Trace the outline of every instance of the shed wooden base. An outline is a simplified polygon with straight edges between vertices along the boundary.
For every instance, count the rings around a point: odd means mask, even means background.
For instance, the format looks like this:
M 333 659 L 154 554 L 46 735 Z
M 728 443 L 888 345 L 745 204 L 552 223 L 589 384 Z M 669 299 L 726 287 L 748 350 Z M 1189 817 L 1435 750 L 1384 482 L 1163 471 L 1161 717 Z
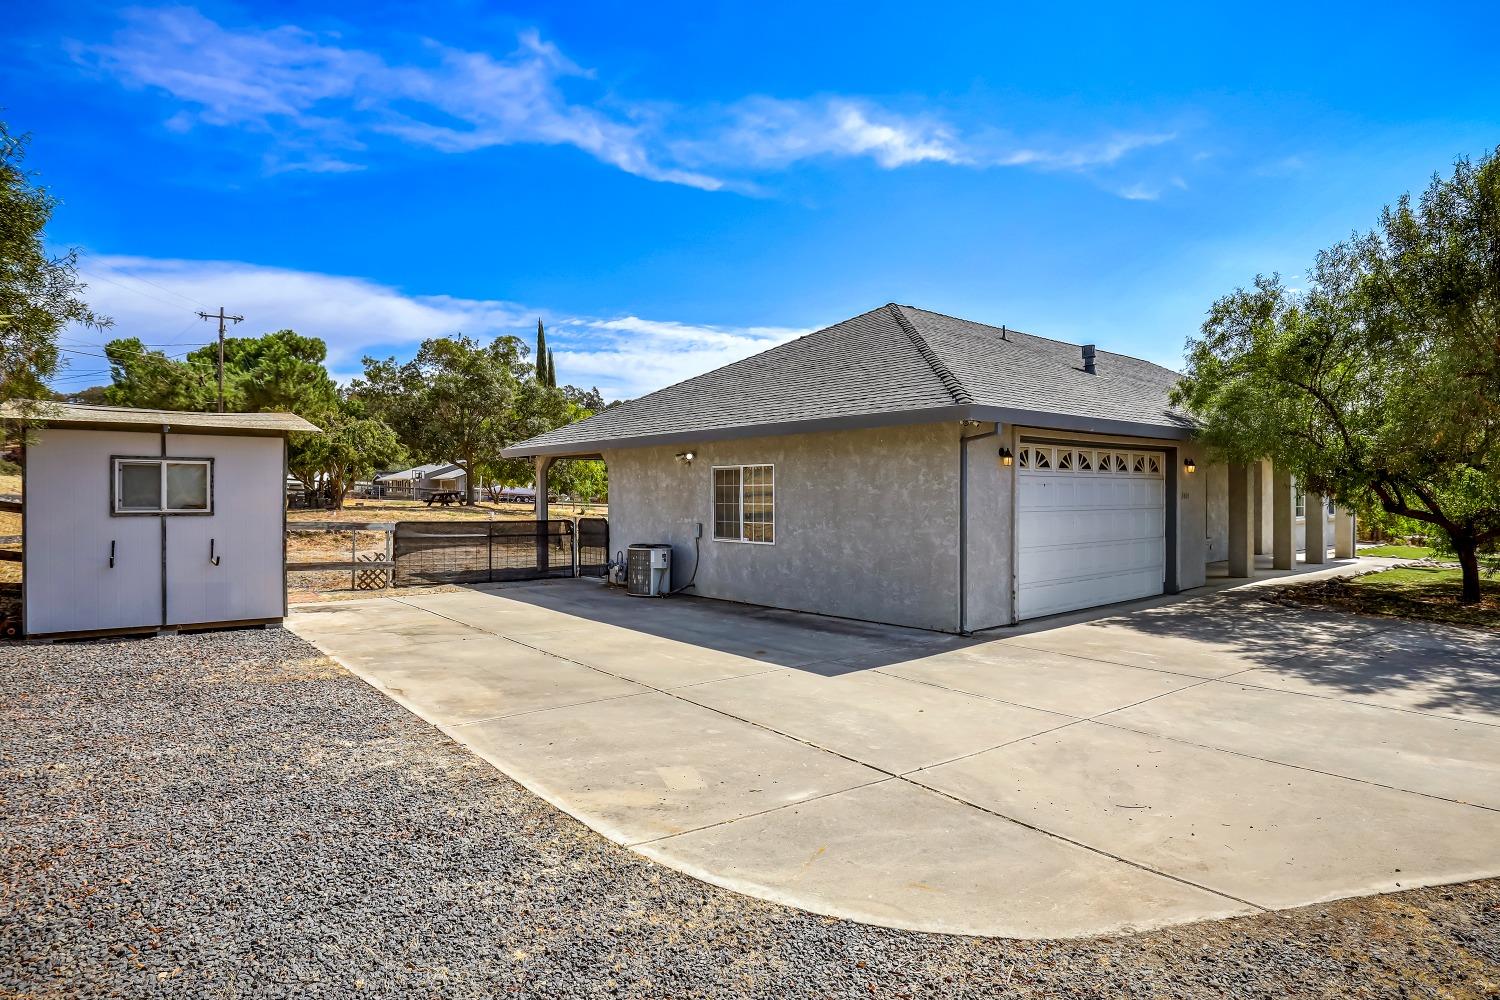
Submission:
M 25 636 L 25 641 L 43 643 L 72 640 L 96 639 L 129 636 L 143 636 L 164 635 L 256 627 L 263 628 L 280 627 L 283 621 L 281 617 L 270 618 L 185 624 L 179 625 L 107 629 L 52 633 Z

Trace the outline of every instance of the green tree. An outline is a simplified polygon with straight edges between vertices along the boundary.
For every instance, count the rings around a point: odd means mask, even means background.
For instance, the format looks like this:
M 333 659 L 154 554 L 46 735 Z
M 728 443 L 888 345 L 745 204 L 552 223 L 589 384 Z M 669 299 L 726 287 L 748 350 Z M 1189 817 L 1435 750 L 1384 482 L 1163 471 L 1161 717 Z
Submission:
M 1456 555 L 1462 567 L 1464 603 L 1480 600 L 1479 553 L 1500 538 L 1500 152 L 1499 148 L 1476 164 L 1461 159 L 1448 179 L 1436 175 L 1416 205 L 1408 195 L 1383 212 L 1379 227 L 1320 253 L 1302 291 L 1289 290 L 1278 277 L 1257 277 L 1253 288 L 1238 290 L 1215 303 L 1199 337 L 1189 341 L 1188 371 L 1176 398 L 1202 421 L 1202 437 L 1231 462 L 1268 457 L 1288 468 L 1306 487 L 1354 508 L 1370 506 L 1429 525 Z
M 364 358 L 365 377 L 351 385 L 351 393 L 368 404 L 371 413 L 389 424 L 412 453 L 427 461 L 454 461 L 466 471 L 466 502 L 472 505 L 476 481 L 486 466 L 498 460 L 500 450 L 513 440 L 516 408 L 522 385 L 516 373 L 525 347 L 516 337 L 499 337 L 486 346 L 464 336 L 426 340 L 410 362 Z
M 546 385 L 552 388 L 557 388 L 557 377 L 554 357 L 551 349 L 547 349 L 546 354 Z
M 340 400 L 334 412 L 327 414 L 322 425 L 324 434 L 295 434 L 289 445 L 288 460 L 289 471 L 307 490 L 320 493 L 326 490 L 336 510 L 342 508 L 346 495 L 356 482 L 371 478 L 376 470 L 401 461 L 404 456 L 404 449 L 392 429 L 380 420 L 371 418 L 360 400 L 349 398 Z
M 542 385 L 555 384 L 549 375 L 548 368 L 550 357 L 546 344 L 545 334 L 542 321 L 539 317 L 537 324 L 535 373 L 536 381 Z
M 48 190 L 35 184 L 35 175 L 22 167 L 30 135 L 12 135 L 0 121 L 0 399 L 50 399 L 45 383 L 58 369 L 57 335 L 70 323 L 101 329 L 111 322 L 91 311 L 82 298 L 84 287 L 77 274 L 77 250 L 71 249 L 55 257 L 46 251 L 45 228 L 58 202 Z
M 577 459 L 564 459 L 554 464 L 549 472 L 549 489 L 554 492 L 568 495 L 574 502 L 585 503 L 607 500 L 608 484 L 605 463 L 599 460 Z
M 326 345 L 318 338 L 302 336 L 291 330 L 282 330 L 256 337 L 225 339 L 225 409 L 231 412 L 294 412 L 316 423 L 337 411 L 340 402 L 337 387 L 325 369 Z M 163 352 L 146 349 L 136 337 L 107 342 L 104 352 L 110 363 L 112 383 L 105 391 L 105 398 L 114 405 L 209 411 L 217 407 L 217 344 L 196 349 L 181 360 L 167 358 Z

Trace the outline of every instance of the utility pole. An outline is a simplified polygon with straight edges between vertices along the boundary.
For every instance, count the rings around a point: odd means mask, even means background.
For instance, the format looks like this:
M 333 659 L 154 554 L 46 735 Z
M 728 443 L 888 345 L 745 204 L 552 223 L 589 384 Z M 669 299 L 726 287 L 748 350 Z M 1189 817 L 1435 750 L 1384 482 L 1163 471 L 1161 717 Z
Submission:
M 196 315 L 205 320 L 218 319 L 218 360 L 217 365 L 218 387 L 218 413 L 224 413 L 224 354 L 225 324 L 226 320 L 231 321 L 237 324 L 243 321 L 244 317 L 236 315 L 227 315 L 222 305 L 217 314 L 211 314 L 199 311 Z

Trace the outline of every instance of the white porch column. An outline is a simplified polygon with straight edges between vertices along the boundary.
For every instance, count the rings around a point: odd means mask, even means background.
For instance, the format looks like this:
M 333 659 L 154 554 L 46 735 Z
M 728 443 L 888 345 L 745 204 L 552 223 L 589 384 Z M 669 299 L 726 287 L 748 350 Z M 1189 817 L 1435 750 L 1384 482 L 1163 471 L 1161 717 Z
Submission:
M 1308 491 L 1305 495 L 1305 516 L 1304 520 L 1306 535 L 1304 560 L 1307 565 L 1322 565 L 1327 563 L 1327 528 L 1328 518 L 1326 506 L 1326 499 L 1323 495 Z
M 1254 528 L 1253 519 L 1254 507 L 1253 490 L 1255 478 L 1253 465 L 1231 464 L 1228 471 L 1228 576 L 1232 578 L 1250 578 L 1254 571 Z
M 1273 565 L 1275 569 L 1288 570 L 1295 568 L 1296 526 L 1292 478 L 1289 472 L 1273 466 L 1273 528 L 1272 535 Z
M 554 461 L 553 456 L 535 456 L 535 498 L 534 505 L 535 519 L 539 521 L 546 521 L 549 515 L 548 504 L 548 473 Z
M 1334 540 L 1335 558 L 1342 559 L 1354 558 L 1356 554 L 1356 521 L 1353 511 L 1345 508 L 1337 508 L 1335 515 L 1335 527 Z
M 553 456 L 536 456 L 535 461 L 535 527 L 536 531 L 535 550 L 536 567 L 545 577 L 550 567 L 550 540 L 547 521 L 549 516 L 548 495 L 548 473 L 554 460 Z
M 1253 550 L 1255 555 L 1267 554 L 1269 546 L 1266 513 L 1264 509 L 1266 469 L 1266 462 L 1257 460 L 1253 466 L 1252 497 L 1252 516 Z

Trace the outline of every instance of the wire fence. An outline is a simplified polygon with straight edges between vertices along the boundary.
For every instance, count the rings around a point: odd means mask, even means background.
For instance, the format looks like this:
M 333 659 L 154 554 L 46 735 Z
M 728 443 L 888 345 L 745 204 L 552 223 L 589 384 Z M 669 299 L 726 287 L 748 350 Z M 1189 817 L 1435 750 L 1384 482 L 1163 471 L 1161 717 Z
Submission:
M 541 521 L 398 521 L 394 535 L 394 584 L 398 586 L 422 584 L 503 582 L 575 575 L 575 527 L 572 521 L 562 519 Z

